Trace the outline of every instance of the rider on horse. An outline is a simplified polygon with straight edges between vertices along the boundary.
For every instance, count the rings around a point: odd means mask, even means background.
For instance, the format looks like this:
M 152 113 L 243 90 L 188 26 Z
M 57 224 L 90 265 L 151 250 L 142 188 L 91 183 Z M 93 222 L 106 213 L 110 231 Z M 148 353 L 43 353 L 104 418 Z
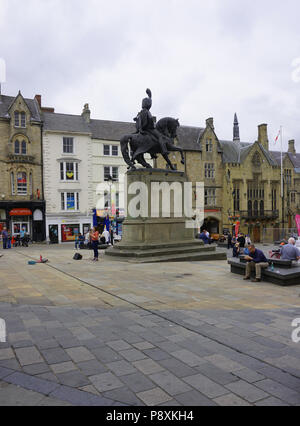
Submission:
M 148 98 L 143 99 L 142 105 L 142 109 L 135 119 L 136 123 L 137 133 L 144 135 L 148 135 L 155 138 L 155 140 L 159 143 L 161 150 L 162 155 L 169 153 L 166 147 L 166 144 L 163 137 L 159 131 L 155 127 L 155 122 L 150 110 L 152 106 L 152 94 L 150 90 L 151 89 L 147 89 L 146 94 L 147 92 Z

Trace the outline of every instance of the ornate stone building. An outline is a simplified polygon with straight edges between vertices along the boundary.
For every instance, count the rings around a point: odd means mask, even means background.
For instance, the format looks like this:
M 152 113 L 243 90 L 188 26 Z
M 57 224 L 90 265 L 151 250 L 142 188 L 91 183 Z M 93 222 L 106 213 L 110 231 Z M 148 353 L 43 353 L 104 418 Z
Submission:
M 237 223 L 241 232 L 249 234 L 254 242 L 273 241 L 289 234 L 296 228 L 295 215 L 300 213 L 300 154 L 296 153 L 294 140 L 289 142 L 289 151 L 283 154 L 284 186 L 283 199 L 281 195 L 281 152 L 270 150 L 266 123 L 258 126 L 258 140 L 253 143 L 245 143 L 240 141 L 239 124 L 235 113 L 233 132 L 233 141 L 220 140 L 215 131 L 213 119 L 208 119 L 204 128 L 182 126 L 178 132 L 178 139 L 176 143 L 184 149 L 186 158 L 186 166 L 181 166 L 179 154 L 171 154 L 172 161 L 179 170 L 185 171 L 195 186 L 197 182 L 205 182 L 205 220 L 204 227 L 212 233 L 220 234 L 227 231 L 233 232 Z M 164 159 L 159 157 L 157 167 L 165 167 Z
M 0 231 L 5 225 L 15 235 L 19 234 L 22 228 L 36 241 L 41 241 L 45 239 L 45 204 L 43 190 L 42 163 L 42 125 L 38 96 L 34 99 L 24 99 L 20 91 L 16 97 L 5 96 L 0 93 Z

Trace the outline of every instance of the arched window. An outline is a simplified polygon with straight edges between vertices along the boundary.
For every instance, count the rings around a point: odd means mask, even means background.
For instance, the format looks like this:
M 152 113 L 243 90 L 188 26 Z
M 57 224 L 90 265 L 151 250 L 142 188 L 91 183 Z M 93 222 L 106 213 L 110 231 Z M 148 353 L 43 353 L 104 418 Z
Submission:
M 254 216 L 257 217 L 258 217 L 258 202 L 256 199 L 254 202 Z
M 27 144 L 25 140 L 23 140 L 21 146 L 21 153 L 22 155 L 26 155 L 27 153 Z
M 263 216 L 264 216 L 264 202 L 262 199 L 260 202 L 260 215 Z
M 252 201 L 248 201 L 248 213 L 249 217 L 252 217 Z
M 18 154 L 16 155 L 20 154 L 20 143 L 18 139 L 16 141 L 15 139 L 14 146 L 14 150 L 15 154 Z
M 26 172 L 18 172 L 17 177 L 17 189 L 18 195 L 26 195 L 27 193 L 27 176 Z

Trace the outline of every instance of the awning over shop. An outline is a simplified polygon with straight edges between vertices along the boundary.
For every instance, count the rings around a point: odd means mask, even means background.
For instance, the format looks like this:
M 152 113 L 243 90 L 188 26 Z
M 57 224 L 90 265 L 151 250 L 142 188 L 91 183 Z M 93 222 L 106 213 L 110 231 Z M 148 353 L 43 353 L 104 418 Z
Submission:
M 30 209 L 22 208 L 16 208 L 12 210 L 11 209 L 10 214 L 9 212 L 10 216 L 32 216 L 32 211 Z

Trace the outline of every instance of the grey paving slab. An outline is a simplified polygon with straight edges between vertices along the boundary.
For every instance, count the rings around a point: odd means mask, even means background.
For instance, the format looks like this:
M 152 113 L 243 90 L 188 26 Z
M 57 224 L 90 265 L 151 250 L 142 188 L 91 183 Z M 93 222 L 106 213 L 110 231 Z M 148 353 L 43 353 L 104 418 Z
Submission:
M 2 360 L 6 360 L 15 358 L 15 356 L 13 350 L 11 348 L 7 348 L 1 349 L 0 347 L 0 361 Z
M 114 373 L 118 377 L 131 374 L 137 372 L 136 368 L 131 364 L 129 362 L 122 360 L 124 361 L 117 361 L 112 363 L 108 363 L 107 362 L 106 367 Z
M 172 353 L 171 354 L 172 356 L 178 359 L 184 363 L 191 367 L 195 367 L 204 363 L 206 361 L 205 360 L 190 351 L 183 349 Z
M 95 357 L 87 348 L 83 347 L 75 347 L 67 349 L 66 348 L 66 352 L 75 363 L 87 361 L 94 359 L 95 359 Z
M 15 371 L 2 367 L 0 367 L 0 380 L 12 374 Z
M 156 362 L 151 359 L 144 359 L 139 361 L 133 362 L 133 365 L 140 371 L 144 374 L 147 375 L 153 374 L 164 370 L 164 368 Z
M 40 393 L 21 388 L 15 385 L 11 384 L 6 387 L 2 389 L 0 387 L 0 406 L 34 406 L 41 402 L 45 397 L 45 395 Z
M 242 379 L 250 383 L 253 383 L 264 379 L 265 377 L 261 374 L 260 374 L 253 370 L 247 368 L 240 370 L 236 371 L 235 370 L 233 374 L 241 379 Z
M 97 360 L 90 360 L 92 361 L 87 361 L 79 363 L 77 363 L 77 367 L 82 371 L 84 375 L 88 377 L 103 373 L 108 372 L 108 368 Z
M 256 403 L 254 404 L 257 406 L 277 406 L 275 407 L 282 406 L 289 406 L 289 404 L 277 398 L 273 397 L 269 397 L 269 398 L 263 400 Z
M 139 372 L 134 373 L 129 375 L 123 376 L 120 379 L 126 386 L 134 392 L 137 393 L 152 389 L 153 389 L 153 382 L 150 380 L 143 374 Z
M 230 393 L 231 394 L 224 395 L 220 397 L 214 399 L 214 402 L 220 406 L 249 406 L 253 405 L 243 399 L 234 394 Z
M 68 372 L 78 370 L 77 366 L 71 361 L 67 361 L 69 362 L 66 362 L 55 364 L 50 365 L 51 369 L 52 370 L 54 374 L 59 374 Z
M 129 350 L 132 349 L 132 346 L 123 340 L 117 340 L 115 341 L 107 342 L 106 345 L 110 347 L 112 349 L 118 352 L 119 351 Z
M 160 349 L 156 348 L 157 349 L 148 349 L 143 351 L 146 356 L 156 361 L 159 361 L 167 359 L 170 357 L 170 353 L 168 353 Z
M 77 388 L 85 386 L 90 385 L 91 382 L 89 380 L 83 373 L 77 370 L 61 373 L 57 373 L 55 374 L 61 384 L 64 385 Z
M 152 349 L 156 347 L 153 344 L 146 341 L 142 342 L 133 344 L 134 347 L 139 350 Z
M 196 390 L 193 390 L 176 396 L 176 400 L 181 404 L 179 405 L 196 407 L 201 406 L 216 406 L 217 404 L 211 399 L 210 399 Z
M 36 346 L 41 350 L 46 349 L 50 349 L 57 348 L 61 345 L 54 339 L 49 339 L 43 340 L 43 339 L 35 342 Z
M 26 347 L 28 348 L 24 348 L 16 349 L 15 352 L 17 357 L 21 365 L 24 366 L 34 364 L 40 364 L 44 362 L 44 361 L 39 351 L 34 347 Z
M 50 372 L 50 370 L 49 366 L 45 363 L 44 362 L 39 364 L 35 364 L 24 366 L 23 367 L 23 372 L 30 375 L 36 375 L 48 372 Z
M 52 373 L 51 372 L 47 373 L 38 374 L 36 377 L 41 379 L 56 383 L 60 383 L 59 382 L 58 378 Z
M 144 405 L 141 400 L 137 398 L 135 394 L 126 387 L 118 389 L 117 389 L 110 391 L 104 393 L 103 396 L 106 398 L 112 399 L 112 400 L 127 404 L 131 406 L 140 406 Z
M 4 378 L 5 381 L 12 384 L 20 386 L 26 389 L 41 393 L 47 395 L 55 389 L 57 388 L 57 384 L 35 377 L 19 372 L 15 372 L 9 376 Z
M 199 373 L 199 374 L 184 378 L 183 377 L 183 381 L 187 383 L 193 387 L 201 393 L 209 398 L 214 398 L 230 393 L 227 389 L 203 375 Z
M 172 400 L 172 397 L 162 390 L 163 389 L 158 388 L 154 388 L 154 389 L 143 392 L 137 393 L 138 398 L 144 402 L 146 406 L 155 406 Z
M 199 366 L 195 367 L 195 370 L 201 373 L 215 382 L 221 385 L 223 385 L 231 383 L 240 379 L 231 373 L 223 370 L 212 364 L 212 363 L 207 362 Z
M 121 355 L 120 357 L 120 354 L 107 347 L 98 347 L 100 348 L 96 348 L 90 349 L 90 350 L 95 357 L 100 361 L 103 363 L 109 363 L 115 361 L 119 361 L 123 359 Z
M 101 392 L 104 392 L 124 387 L 124 385 L 116 376 L 109 372 L 108 373 L 104 373 L 94 376 L 89 377 L 89 379 L 95 388 Z
M 215 365 L 221 369 L 228 372 L 232 372 L 240 370 L 244 368 L 243 365 L 240 364 L 226 357 L 219 354 L 208 356 L 204 359 Z
M 48 364 L 56 364 L 64 362 L 71 361 L 71 360 L 70 356 L 66 353 L 66 351 L 61 348 L 52 348 L 54 349 L 49 349 L 41 350 L 41 353 L 43 357 L 44 357 Z
M 81 391 L 65 386 L 60 386 L 54 391 L 49 395 L 51 396 L 49 397 L 69 402 L 74 405 L 79 406 L 112 406 L 114 403 L 114 401 L 85 392 Z
M 255 384 L 257 387 L 263 390 L 269 394 L 282 400 L 288 403 L 295 404 L 300 404 L 300 392 L 296 392 L 293 390 L 273 380 L 269 379 L 265 379 Z
M 19 363 L 16 359 L 8 359 L 10 360 L 6 360 L 0 361 L 0 367 L 2 367 L 14 370 L 14 371 L 21 370 L 21 367 Z
M 198 373 L 196 368 L 192 368 L 175 358 L 169 358 L 159 361 L 159 363 L 162 367 L 171 372 L 176 376 L 180 378 L 190 376 Z
M 192 390 L 192 388 L 185 383 L 174 375 L 168 371 L 163 371 L 165 372 L 161 372 L 150 375 L 149 378 L 161 388 L 166 391 L 169 395 L 173 396 L 187 392 Z
M 251 403 L 253 403 L 263 399 L 265 399 L 270 395 L 257 387 L 242 380 L 230 384 L 226 385 L 227 390 L 228 389 L 237 395 Z
M 141 360 L 147 358 L 147 355 L 144 353 L 136 349 L 131 349 L 129 350 L 125 350 L 118 353 L 128 361 L 132 362 Z

